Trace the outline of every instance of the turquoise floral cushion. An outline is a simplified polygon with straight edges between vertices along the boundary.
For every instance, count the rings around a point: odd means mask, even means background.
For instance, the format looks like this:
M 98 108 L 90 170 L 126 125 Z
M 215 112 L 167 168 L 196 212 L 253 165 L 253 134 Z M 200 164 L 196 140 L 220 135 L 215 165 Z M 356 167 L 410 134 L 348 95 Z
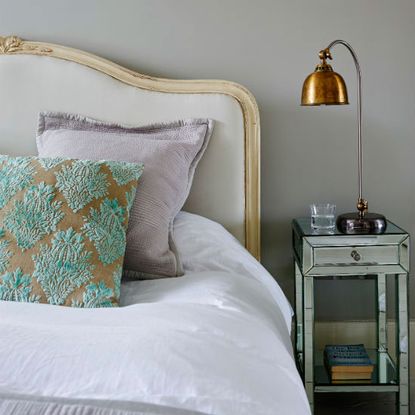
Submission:
M 130 210 L 135 197 L 137 182 L 143 171 L 143 164 L 109 161 L 94 161 L 59 158 L 13 157 L 0 155 L 0 300 L 45 303 L 77 307 L 110 307 L 118 305 L 123 262 L 126 245 L 126 234 Z

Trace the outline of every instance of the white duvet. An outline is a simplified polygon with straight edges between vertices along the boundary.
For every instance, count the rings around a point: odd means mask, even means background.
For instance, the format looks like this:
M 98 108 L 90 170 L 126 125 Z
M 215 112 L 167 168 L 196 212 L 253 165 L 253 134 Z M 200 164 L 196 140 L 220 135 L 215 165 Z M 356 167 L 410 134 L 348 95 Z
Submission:
M 122 307 L 114 309 L 80 309 L 29 303 L 0 302 L 0 394 L 19 394 L 42 397 L 141 402 L 203 412 L 207 414 L 240 415 L 309 414 L 307 399 L 293 359 L 289 333 L 291 309 L 285 297 L 271 276 L 221 226 L 198 216 L 180 213 L 175 224 L 175 239 L 186 272 L 182 278 L 124 282 L 121 289 Z

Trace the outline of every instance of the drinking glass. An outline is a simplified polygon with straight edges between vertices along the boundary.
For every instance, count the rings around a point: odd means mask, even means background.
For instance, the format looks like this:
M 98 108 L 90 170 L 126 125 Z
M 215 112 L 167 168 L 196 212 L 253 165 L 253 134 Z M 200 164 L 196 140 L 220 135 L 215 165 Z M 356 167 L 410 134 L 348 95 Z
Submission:
M 320 231 L 324 231 L 333 232 L 335 229 L 335 217 L 336 205 L 331 203 L 314 203 L 310 205 L 311 219 L 311 226 L 313 230 Z

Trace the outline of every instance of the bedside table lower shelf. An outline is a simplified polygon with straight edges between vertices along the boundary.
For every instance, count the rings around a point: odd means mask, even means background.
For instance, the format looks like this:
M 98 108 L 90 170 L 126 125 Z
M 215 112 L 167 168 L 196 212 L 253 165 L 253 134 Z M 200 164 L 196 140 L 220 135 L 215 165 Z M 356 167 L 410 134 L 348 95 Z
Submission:
M 316 351 L 314 359 L 314 392 L 349 392 L 353 391 L 360 392 L 398 392 L 399 388 L 397 382 L 397 374 L 395 362 L 386 351 L 380 352 L 375 349 L 367 349 L 369 356 L 375 367 L 372 375 L 372 379 L 367 381 L 360 381 L 344 383 L 335 383 L 331 382 L 330 377 L 324 364 L 323 354 L 323 350 Z

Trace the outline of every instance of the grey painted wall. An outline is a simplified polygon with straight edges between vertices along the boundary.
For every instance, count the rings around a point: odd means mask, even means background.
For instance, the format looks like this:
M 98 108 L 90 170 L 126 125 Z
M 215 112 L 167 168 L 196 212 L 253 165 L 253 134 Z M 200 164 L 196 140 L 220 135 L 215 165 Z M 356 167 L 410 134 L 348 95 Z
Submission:
M 24 38 L 54 42 L 84 49 L 103 56 L 144 73 L 176 78 L 220 78 L 234 80 L 248 87 L 257 98 L 261 112 L 262 138 L 262 219 L 263 263 L 276 277 L 291 300 L 293 291 L 290 222 L 293 217 L 308 214 L 307 207 L 311 201 L 334 201 L 340 212 L 354 210 L 357 189 L 356 158 L 355 79 L 353 63 L 347 51 L 340 46 L 334 50 L 335 58 L 334 66 L 347 80 L 352 105 L 345 107 L 301 108 L 299 104 L 302 81 L 318 62 L 317 52 L 334 38 L 342 38 L 350 42 L 357 51 L 363 71 L 364 155 L 364 192 L 371 210 L 382 213 L 415 235 L 415 143 L 414 130 L 415 108 L 415 55 L 414 50 L 415 28 L 415 2 L 411 0 L 207 0 L 75 0 L 67 1 L 45 0 L 11 1 L 0 0 L 0 25 L 2 34 L 17 34 Z M 321 299 L 319 313 L 322 318 L 368 317 L 373 305 L 370 284 L 346 284 L 333 282 L 317 289 Z M 345 301 L 342 307 L 339 302 L 342 297 Z

